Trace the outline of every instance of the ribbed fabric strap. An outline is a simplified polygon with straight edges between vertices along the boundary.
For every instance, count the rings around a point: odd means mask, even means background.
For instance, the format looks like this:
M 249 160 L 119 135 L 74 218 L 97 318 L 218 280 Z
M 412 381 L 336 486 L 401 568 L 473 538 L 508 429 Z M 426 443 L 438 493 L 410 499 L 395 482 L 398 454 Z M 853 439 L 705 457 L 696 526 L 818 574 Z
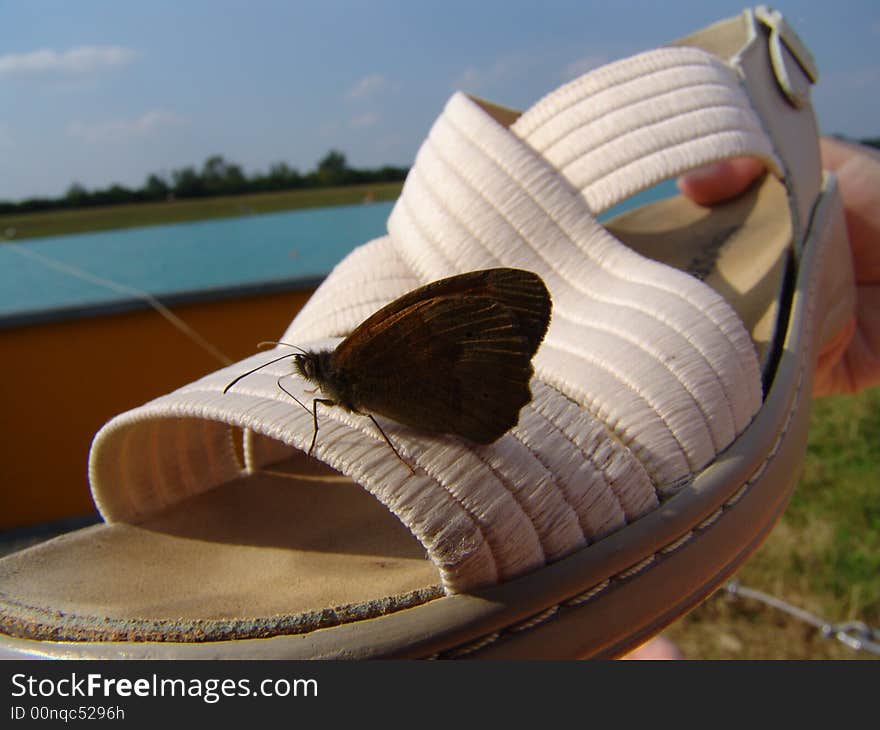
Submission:
M 717 59 L 694 49 L 666 49 L 600 70 L 544 99 L 509 130 L 498 123 L 473 99 L 455 94 L 430 132 L 389 221 L 389 235 L 358 248 L 334 270 L 283 337 L 303 347 L 330 347 L 380 306 L 420 284 L 455 273 L 499 265 L 527 268 L 542 275 L 554 298 L 553 320 L 537 357 L 532 402 L 523 409 L 519 425 L 492 445 L 479 448 L 452 437 L 431 437 L 383 420 L 382 425 L 416 475 L 396 459 L 368 419 L 333 408 L 321 408 L 316 457 L 361 483 L 406 524 L 439 567 L 448 592 L 462 591 L 522 574 L 612 532 L 656 507 L 660 496 L 706 465 L 743 430 L 761 404 L 760 377 L 752 343 L 734 311 L 712 290 L 690 276 L 634 254 L 597 223 L 593 213 L 664 176 L 718 155 L 716 147 L 773 157 L 733 75 Z M 95 439 L 90 472 L 97 504 L 108 519 L 134 520 L 239 475 L 226 423 L 257 433 L 246 446 L 249 469 L 278 460 L 289 448 L 307 449 L 312 437 L 312 416 L 277 388 L 276 377 L 292 373 L 284 361 L 248 377 L 224 396 L 221 389 L 236 375 L 280 353 L 262 353 L 112 420 Z M 688 106 L 699 119 L 680 113 L 679 101 L 703 86 L 716 102 L 707 122 L 698 104 Z M 643 98 L 660 88 L 658 79 L 665 79 L 669 102 L 639 113 Z M 300 379 L 289 377 L 284 385 L 306 403 L 313 397 Z M 631 121 L 619 129 L 604 122 L 607 114 Z
M 772 172 L 780 177 L 782 168 L 734 70 L 701 49 L 683 47 L 653 50 L 608 65 L 575 80 L 546 96 L 512 125 L 512 132 L 527 142 L 579 190 L 596 215 L 645 188 L 712 161 L 743 155 L 761 158 Z

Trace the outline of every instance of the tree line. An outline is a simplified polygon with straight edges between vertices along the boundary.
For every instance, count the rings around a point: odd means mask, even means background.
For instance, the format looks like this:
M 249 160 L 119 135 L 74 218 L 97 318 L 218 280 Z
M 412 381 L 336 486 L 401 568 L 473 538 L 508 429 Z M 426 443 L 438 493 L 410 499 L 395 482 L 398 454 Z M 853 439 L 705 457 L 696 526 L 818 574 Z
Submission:
M 283 162 L 274 163 L 266 173 L 258 172 L 249 177 L 238 164 L 227 161 L 222 155 L 214 155 L 205 160 L 200 170 L 193 166 L 182 167 L 167 174 L 150 174 L 140 188 L 130 188 L 117 184 L 101 189 L 90 190 L 78 183 L 71 184 L 64 196 L 57 198 L 31 198 L 20 202 L 0 201 L 0 214 L 111 205 L 126 203 L 148 202 L 306 188 L 402 181 L 408 173 L 408 168 L 385 166 L 375 169 L 357 169 L 349 167 L 345 155 L 334 149 L 321 159 L 314 170 L 303 173 Z M 880 149 L 880 138 L 860 139 L 860 143 Z M 848 139 L 841 135 L 834 135 L 841 139 Z
M 127 203 L 148 202 L 306 188 L 402 181 L 408 172 L 408 168 L 385 166 L 375 169 L 358 169 L 349 167 L 345 155 L 337 150 L 331 150 L 311 171 L 303 173 L 283 162 L 274 163 L 267 172 L 257 172 L 249 177 L 238 164 L 227 161 L 222 155 L 214 155 L 205 160 L 200 169 L 193 166 L 182 167 L 167 174 L 150 174 L 140 188 L 130 188 L 116 183 L 106 188 L 90 190 L 78 182 L 71 184 L 64 196 L 57 198 L 30 198 L 20 202 L 0 201 L 0 214 L 111 205 Z

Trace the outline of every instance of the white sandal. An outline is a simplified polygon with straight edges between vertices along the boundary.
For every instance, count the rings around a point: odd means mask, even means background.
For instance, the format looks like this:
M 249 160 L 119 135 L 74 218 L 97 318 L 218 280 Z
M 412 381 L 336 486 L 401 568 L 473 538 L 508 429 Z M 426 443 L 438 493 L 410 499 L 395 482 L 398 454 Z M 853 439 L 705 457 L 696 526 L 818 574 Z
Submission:
M 93 495 L 105 522 L 0 560 L 0 651 L 10 656 L 179 658 L 572 657 L 619 655 L 657 632 L 709 594 L 751 553 L 776 521 L 793 489 L 805 447 L 812 369 L 818 347 L 846 329 L 854 305 L 849 250 L 834 178 L 822 175 L 809 88 L 817 76 L 811 57 L 778 14 L 759 7 L 666 47 L 599 68 L 548 95 L 523 115 L 461 94 L 454 95 L 430 132 L 389 221 L 389 234 L 356 250 L 338 265 L 280 339 L 306 347 L 333 346 L 378 307 L 424 283 L 456 273 L 497 266 L 523 267 L 541 275 L 553 295 L 553 321 L 534 362 L 533 398 L 515 428 L 489 447 L 427 435 L 385 420 L 382 425 L 407 463 L 396 458 L 368 419 L 333 408 L 323 409 L 314 460 L 306 457 L 313 429 L 312 417 L 277 388 L 276 379 L 292 370 L 285 361 L 254 374 L 223 394 L 231 379 L 280 353 L 261 353 L 111 420 L 95 437 L 89 466 Z M 644 188 L 711 161 L 742 155 L 761 157 L 771 174 L 738 200 L 708 210 L 679 198 L 648 206 L 601 226 L 595 217 Z M 284 381 L 300 400 L 310 401 L 303 380 Z

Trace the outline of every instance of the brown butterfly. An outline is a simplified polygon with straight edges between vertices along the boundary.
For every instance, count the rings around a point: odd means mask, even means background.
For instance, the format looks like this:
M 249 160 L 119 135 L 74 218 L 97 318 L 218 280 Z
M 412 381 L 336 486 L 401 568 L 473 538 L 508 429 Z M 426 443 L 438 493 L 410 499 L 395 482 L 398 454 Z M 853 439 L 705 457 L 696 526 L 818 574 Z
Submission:
M 529 382 L 533 374 L 532 359 L 548 328 L 552 305 L 547 288 L 538 275 L 521 269 L 497 268 L 461 274 L 430 283 L 397 298 L 364 321 L 332 350 L 306 351 L 277 358 L 237 377 L 224 389 L 224 393 L 244 377 L 285 357 L 292 357 L 295 372 L 318 386 L 325 397 L 313 399 L 314 431 L 309 456 L 315 445 L 318 430 L 317 404 L 336 406 L 370 417 L 392 449 L 398 453 L 372 414 L 380 415 L 424 431 L 457 435 L 480 444 L 492 443 L 518 423 L 520 409 L 532 399 Z

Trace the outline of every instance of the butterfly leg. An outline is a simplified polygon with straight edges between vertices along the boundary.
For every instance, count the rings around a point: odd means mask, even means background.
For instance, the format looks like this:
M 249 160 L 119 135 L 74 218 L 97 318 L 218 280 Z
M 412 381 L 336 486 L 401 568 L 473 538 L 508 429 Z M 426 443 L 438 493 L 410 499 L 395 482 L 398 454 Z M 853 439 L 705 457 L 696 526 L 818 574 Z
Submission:
M 336 405 L 335 401 L 328 399 L 317 399 L 313 399 L 313 405 L 312 409 L 313 415 L 313 423 L 314 427 L 313 432 L 313 437 L 308 452 L 308 456 L 311 456 L 315 445 L 318 431 L 317 406 L 319 403 L 327 405 Z
M 368 416 L 379 431 L 389 446 L 395 454 L 410 470 L 415 475 L 415 471 L 411 465 L 403 459 L 387 435 L 372 415 L 368 413 L 364 415 Z

